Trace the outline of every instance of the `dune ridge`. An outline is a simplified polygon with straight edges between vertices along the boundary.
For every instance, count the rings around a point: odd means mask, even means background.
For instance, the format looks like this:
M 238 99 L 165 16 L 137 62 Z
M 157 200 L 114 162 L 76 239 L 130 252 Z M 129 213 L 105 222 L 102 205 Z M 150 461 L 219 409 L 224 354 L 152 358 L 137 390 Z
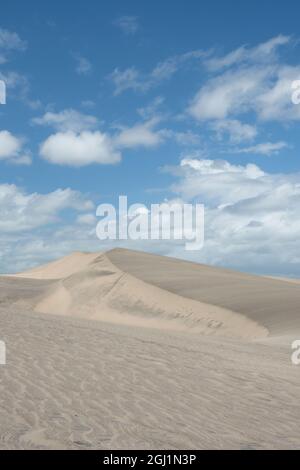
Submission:
M 35 311 L 79 317 L 115 323 L 175 330 L 184 330 L 207 335 L 219 335 L 251 339 L 286 336 L 300 330 L 300 316 L 297 311 L 300 300 L 300 285 L 276 279 L 251 275 L 229 270 L 136 251 L 117 248 L 104 253 L 87 253 L 75 252 L 61 259 L 16 275 L 18 277 L 50 282 L 49 287 L 35 298 L 32 305 Z
M 204 303 L 217 306 L 240 314 L 244 316 L 267 329 L 270 335 L 274 337 L 285 335 L 293 335 L 300 331 L 300 283 L 248 274 L 223 268 L 205 265 L 163 256 L 129 250 L 115 249 L 106 253 L 110 261 L 126 272 L 142 280 L 147 283 L 189 299 L 198 300 Z
M 18 277 L 31 279 L 44 280 L 48 280 L 61 279 L 69 276 L 88 266 L 91 262 L 99 256 L 99 253 L 94 253 L 74 252 L 57 260 L 48 263 L 44 265 L 33 268 L 20 273 L 14 274 L 13 277 Z
M 52 285 L 47 293 L 43 294 L 35 306 L 35 310 L 44 313 L 50 313 L 75 316 L 108 322 L 146 327 L 177 330 L 187 330 L 197 333 L 209 335 L 219 335 L 250 338 L 267 336 L 267 330 L 243 316 L 225 309 L 182 297 L 146 283 L 123 271 L 113 264 L 106 255 L 102 254 L 87 263 L 86 267 Z

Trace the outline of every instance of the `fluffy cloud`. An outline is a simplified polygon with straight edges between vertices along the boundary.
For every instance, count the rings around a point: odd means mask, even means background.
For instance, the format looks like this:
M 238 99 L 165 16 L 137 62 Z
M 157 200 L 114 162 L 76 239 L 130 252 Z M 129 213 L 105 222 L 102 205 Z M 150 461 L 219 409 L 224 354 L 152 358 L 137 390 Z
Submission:
M 192 101 L 189 110 L 190 114 L 198 120 L 221 120 L 227 118 L 231 115 L 238 115 L 251 109 L 255 102 L 256 97 L 264 93 L 266 89 L 265 82 L 274 69 L 266 67 L 259 69 L 255 67 L 250 68 L 243 68 L 239 70 L 229 71 L 215 78 L 210 79 L 198 92 Z
M 252 164 L 242 165 L 234 165 L 226 161 L 206 160 L 198 160 L 187 158 L 182 160 L 180 166 L 172 169 L 172 174 L 178 179 L 171 189 L 184 201 L 197 201 L 205 204 L 205 225 L 206 237 L 204 247 L 199 253 L 193 253 L 193 258 L 205 263 L 221 265 L 261 273 L 286 274 L 300 276 L 299 259 L 300 241 L 300 174 L 273 174 L 262 171 L 258 166 Z M 182 249 L 178 249 L 174 253 L 183 256 Z
M 0 160 L 5 160 L 11 163 L 16 164 L 21 164 L 27 165 L 31 163 L 31 157 L 28 151 L 23 151 L 23 141 L 6 130 L 2 130 L 4 131 L 0 131 Z
M 84 211 L 92 208 L 93 204 L 79 193 L 70 189 L 59 189 L 48 194 L 28 193 L 14 185 L 5 184 L 0 186 L 0 230 L 2 235 L 6 233 L 21 233 L 59 221 L 59 213 L 67 209 L 72 209 L 76 211 Z
M 48 137 L 40 146 L 40 155 L 45 159 L 51 163 L 70 166 L 80 167 L 94 163 L 103 164 L 113 164 L 118 163 L 121 159 L 121 155 L 114 147 L 110 137 L 105 134 L 98 131 L 93 132 L 89 131 L 85 131 L 78 133 L 71 131 L 66 132 L 59 132 Z
M 296 65 L 289 65 L 283 64 L 278 60 L 277 47 L 286 45 L 290 42 L 290 38 L 283 36 L 278 36 L 252 49 L 244 47 L 239 48 L 222 58 L 212 58 L 207 61 L 207 65 L 216 75 L 208 79 L 199 90 L 191 102 L 188 110 L 191 115 L 199 121 L 227 119 L 254 111 L 259 119 L 267 121 L 300 120 L 300 107 L 293 104 L 291 98 L 292 93 L 291 84 L 300 76 L 300 67 Z
M 196 139 L 192 133 L 172 133 L 164 129 L 155 129 L 161 120 L 156 117 L 137 123 L 130 127 L 118 126 L 117 131 L 113 133 L 109 133 L 97 130 L 100 123 L 98 119 L 91 115 L 83 114 L 73 109 L 66 109 L 60 112 L 47 112 L 43 116 L 32 119 L 33 124 L 53 127 L 57 132 L 49 136 L 40 146 L 40 155 L 46 160 L 52 163 L 56 164 L 80 167 L 94 163 L 103 164 L 115 164 L 122 160 L 121 150 L 143 147 L 147 148 L 154 147 L 160 144 L 167 138 L 174 138 L 179 141 Z
M 0 272 L 15 272 L 66 254 L 72 250 L 78 249 L 85 250 L 101 248 L 97 246 L 95 231 L 96 222 L 92 223 L 91 216 L 94 209 L 93 203 L 88 197 L 77 191 L 67 188 L 43 194 L 37 193 L 29 193 L 15 185 L 1 184 L 0 192 Z M 67 222 L 65 216 L 67 210 L 68 215 Z
M 299 276 L 300 224 L 300 174 L 278 174 L 265 172 L 255 164 L 235 165 L 225 160 L 204 160 L 185 157 L 178 166 L 168 169 L 176 180 L 171 189 L 175 196 L 174 201 L 178 203 L 197 202 L 205 204 L 205 242 L 202 250 L 189 253 L 184 250 L 184 240 L 151 242 L 145 241 L 135 242 L 134 247 L 180 257 L 189 258 L 195 261 L 218 265 L 265 274 L 292 275 Z M 2 272 L 11 268 L 12 262 L 16 271 L 63 255 L 73 250 L 97 250 L 108 249 L 114 246 L 114 242 L 100 242 L 95 235 L 96 222 L 92 202 L 82 194 L 68 189 L 60 189 L 47 194 L 29 194 L 13 185 L 0 185 L 0 243 L 1 253 L 0 264 Z M 67 210 L 74 215 L 67 222 L 63 220 L 62 215 Z M 124 246 L 131 247 L 130 242 L 126 242 Z
M 300 77 L 300 66 L 287 66 L 283 65 L 278 67 L 277 73 L 275 79 L 271 82 L 269 87 L 262 93 L 257 96 L 255 104 L 258 115 L 259 118 L 264 121 L 296 121 L 300 120 L 300 106 L 292 103 L 292 82 Z

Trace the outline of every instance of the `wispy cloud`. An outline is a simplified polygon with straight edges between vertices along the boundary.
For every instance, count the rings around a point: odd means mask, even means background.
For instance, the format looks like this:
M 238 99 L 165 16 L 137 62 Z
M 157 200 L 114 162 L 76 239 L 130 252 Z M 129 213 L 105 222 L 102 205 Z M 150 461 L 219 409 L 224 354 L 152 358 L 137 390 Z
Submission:
M 254 47 L 242 46 L 232 51 L 225 56 L 209 58 L 205 63 L 209 69 L 214 71 L 224 69 L 236 65 L 240 65 L 244 63 L 253 63 L 264 62 L 262 63 L 273 61 L 277 56 L 278 48 L 287 44 L 291 41 L 291 37 L 282 35 L 280 35 Z
M 158 85 L 162 82 L 171 78 L 179 69 L 183 65 L 193 60 L 197 60 L 210 54 L 210 51 L 206 52 L 199 50 L 195 50 L 183 54 L 170 57 L 165 60 L 158 62 L 154 68 L 148 73 L 142 73 L 135 67 L 130 67 L 124 70 L 117 68 L 109 75 L 109 79 L 114 83 L 115 89 L 114 94 L 118 95 L 127 90 L 131 89 L 135 91 L 144 92 Z
M 76 66 L 76 70 L 77 74 L 82 75 L 89 75 L 92 71 L 92 65 L 90 61 L 85 57 L 81 55 L 75 54 L 73 56 L 76 61 L 77 65 Z
M 115 143 L 117 147 L 122 148 L 152 147 L 154 147 L 158 145 L 164 140 L 164 136 L 162 132 L 158 130 L 155 130 L 155 127 L 159 121 L 155 118 L 153 118 L 146 122 L 136 124 L 132 127 L 122 128 L 118 135 L 115 138 Z
M 188 112 L 200 121 L 227 119 L 242 115 L 254 111 L 259 119 L 267 121 L 300 120 L 300 106 L 294 106 L 291 100 L 291 83 L 300 76 L 300 66 L 283 64 L 277 53 L 279 46 L 287 46 L 291 38 L 281 35 L 251 49 L 245 47 L 239 48 L 225 56 L 220 58 L 210 58 L 206 63 L 216 74 L 203 84 L 191 102 Z
M 30 121 L 34 124 L 51 127 L 58 131 L 66 132 L 67 131 L 80 132 L 82 131 L 95 129 L 99 124 L 99 120 L 94 116 L 86 114 L 81 113 L 78 111 L 71 108 L 58 112 L 47 112 L 42 116 L 34 118 Z
M 243 148 L 239 149 L 235 149 L 235 153 L 239 153 L 260 154 L 269 156 L 273 154 L 278 154 L 281 150 L 289 147 L 289 146 L 286 142 L 280 141 L 278 142 L 273 142 L 275 143 L 270 142 L 260 143 L 253 146 Z
M 12 32 L 2 28 L 0 28 L 0 64 L 7 62 L 9 54 L 14 51 L 24 51 L 27 47 L 27 42 L 21 39 L 16 32 Z
M 239 143 L 246 141 L 252 140 L 256 137 L 258 132 L 256 126 L 245 123 L 243 123 L 236 119 L 232 120 L 228 119 L 218 120 L 211 123 L 211 129 L 215 131 L 219 140 L 220 140 L 225 136 L 223 135 L 228 135 L 230 142 L 234 144 Z
M 138 17 L 134 16 L 121 16 L 119 17 L 113 21 L 113 24 L 119 28 L 123 33 L 127 35 L 131 35 L 135 34 L 138 30 L 139 28 Z

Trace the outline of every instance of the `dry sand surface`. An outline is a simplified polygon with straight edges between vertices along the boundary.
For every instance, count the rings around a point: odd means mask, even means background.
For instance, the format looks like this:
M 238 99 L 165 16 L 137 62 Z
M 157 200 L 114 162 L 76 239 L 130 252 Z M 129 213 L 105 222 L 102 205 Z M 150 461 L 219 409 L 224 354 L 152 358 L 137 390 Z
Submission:
M 300 368 L 291 363 L 291 341 L 300 338 L 300 283 L 259 277 L 134 251 L 117 249 L 106 253 L 74 253 L 62 259 L 17 275 L 0 277 L 0 339 L 7 343 L 7 364 L 0 367 L 0 449 L 106 448 L 111 449 L 146 448 L 150 449 L 211 448 L 253 449 L 258 448 L 300 448 Z

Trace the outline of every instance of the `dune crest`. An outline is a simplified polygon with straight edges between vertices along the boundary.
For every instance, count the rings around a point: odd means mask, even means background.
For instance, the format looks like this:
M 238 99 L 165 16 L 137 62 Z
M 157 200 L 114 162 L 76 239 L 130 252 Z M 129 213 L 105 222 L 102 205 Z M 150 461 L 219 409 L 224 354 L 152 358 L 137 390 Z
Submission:
M 61 279 L 69 276 L 88 266 L 91 262 L 99 256 L 99 253 L 94 253 L 74 252 L 69 255 L 41 266 L 36 267 L 26 271 L 12 275 L 15 277 L 19 277 L 31 279 L 48 280 L 57 279 Z
M 208 335 L 218 335 L 252 339 L 270 336 L 276 338 L 293 334 L 300 329 L 300 316 L 297 311 L 300 300 L 300 284 L 241 273 L 229 270 L 136 251 L 121 249 L 116 249 L 103 253 L 84 253 L 76 252 L 56 261 L 16 275 L 19 278 L 25 278 L 44 283 L 44 290 L 35 297 L 31 304 L 36 311 L 78 317 L 134 326 L 187 331 Z
M 105 254 L 80 255 L 76 253 L 57 262 L 40 268 L 33 273 L 35 277 L 39 275 L 41 279 L 45 279 L 49 276 L 59 276 L 59 280 L 50 286 L 46 293 L 39 298 L 35 306 L 35 310 L 42 313 L 59 314 L 134 326 L 186 331 L 208 335 L 218 335 L 242 338 L 257 338 L 267 336 L 267 329 L 239 314 L 223 308 L 192 299 L 188 299 L 147 283 L 123 271 L 113 264 Z M 71 275 L 63 278 L 63 274 L 70 270 L 74 271 Z M 80 260 L 78 272 L 74 272 L 78 258 Z

